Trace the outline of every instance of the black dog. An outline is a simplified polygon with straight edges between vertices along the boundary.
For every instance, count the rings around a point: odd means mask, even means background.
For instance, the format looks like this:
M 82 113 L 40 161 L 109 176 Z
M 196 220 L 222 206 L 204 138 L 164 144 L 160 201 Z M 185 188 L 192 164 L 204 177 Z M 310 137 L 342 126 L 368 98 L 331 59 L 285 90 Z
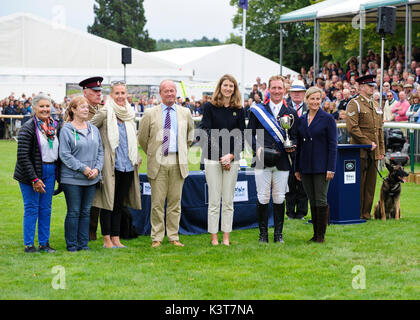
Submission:
M 384 220 L 388 219 L 393 218 L 397 220 L 401 218 L 400 200 L 401 190 L 401 183 L 406 182 L 405 177 L 409 176 L 400 165 L 385 164 L 389 172 L 388 176 L 385 178 L 381 188 L 380 195 L 380 199 L 375 206 L 374 211 L 374 216 L 376 219 L 380 219 Z

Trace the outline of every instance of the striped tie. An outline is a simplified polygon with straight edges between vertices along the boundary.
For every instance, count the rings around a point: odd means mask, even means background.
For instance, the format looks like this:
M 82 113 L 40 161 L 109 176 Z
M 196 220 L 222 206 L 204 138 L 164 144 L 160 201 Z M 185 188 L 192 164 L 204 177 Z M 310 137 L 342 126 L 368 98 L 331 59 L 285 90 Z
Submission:
M 164 134 L 162 146 L 162 151 L 164 156 L 168 156 L 170 140 L 171 118 L 170 120 L 170 109 L 171 108 L 167 107 L 167 112 L 165 120 L 164 129 L 163 135 Z

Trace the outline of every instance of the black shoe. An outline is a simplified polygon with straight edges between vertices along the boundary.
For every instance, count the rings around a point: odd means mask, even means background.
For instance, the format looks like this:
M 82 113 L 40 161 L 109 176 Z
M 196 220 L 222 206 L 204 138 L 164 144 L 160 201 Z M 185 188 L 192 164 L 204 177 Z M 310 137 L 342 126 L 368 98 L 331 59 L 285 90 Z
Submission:
M 42 252 L 52 253 L 56 252 L 56 250 L 50 247 L 49 243 L 47 243 L 47 244 L 43 246 L 41 244 L 39 247 L 39 251 Z
M 283 236 L 282 234 L 275 234 L 274 237 L 274 242 L 277 243 L 284 243 Z
M 263 234 L 260 233 L 259 239 L 259 243 L 268 243 L 269 241 L 268 236 L 268 232 L 266 235 L 265 233 Z
M 26 253 L 37 253 L 38 251 L 34 245 L 28 245 L 30 246 L 25 246 L 24 251 Z

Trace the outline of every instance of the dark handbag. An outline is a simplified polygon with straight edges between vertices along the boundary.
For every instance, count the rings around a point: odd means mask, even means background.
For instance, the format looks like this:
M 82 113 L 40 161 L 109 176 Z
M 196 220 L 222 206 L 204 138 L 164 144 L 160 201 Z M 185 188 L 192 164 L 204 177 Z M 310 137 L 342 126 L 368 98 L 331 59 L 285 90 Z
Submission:
M 267 167 L 275 167 L 278 160 L 280 157 L 280 151 L 279 151 L 275 149 L 264 147 L 263 151 L 264 155 L 264 166 Z

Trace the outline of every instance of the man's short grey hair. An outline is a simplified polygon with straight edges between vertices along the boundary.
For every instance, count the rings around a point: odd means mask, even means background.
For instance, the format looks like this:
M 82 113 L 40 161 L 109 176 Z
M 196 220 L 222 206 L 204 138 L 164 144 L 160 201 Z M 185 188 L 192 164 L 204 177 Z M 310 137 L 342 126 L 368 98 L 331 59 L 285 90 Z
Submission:
M 40 100 L 48 100 L 51 104 L 51 97 L 46 94 L 41 92 L 42 93 L 37 94 L 32 100 L 32 106 L 37 106 Z

